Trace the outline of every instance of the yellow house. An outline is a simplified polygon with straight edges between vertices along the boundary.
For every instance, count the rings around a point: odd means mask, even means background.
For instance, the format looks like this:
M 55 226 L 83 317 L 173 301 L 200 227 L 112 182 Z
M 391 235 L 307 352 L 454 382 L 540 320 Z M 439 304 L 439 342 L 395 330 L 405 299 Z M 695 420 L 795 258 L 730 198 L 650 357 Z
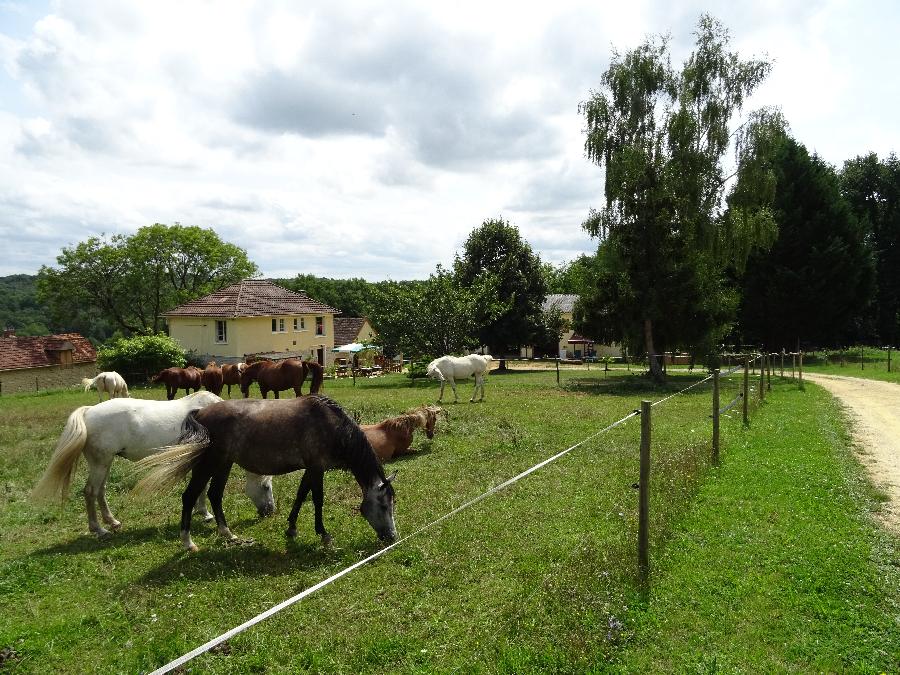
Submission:
M 218 363 L 239 361 L 250 355 L 264 355 L 274 359 L 292 357 L 316 360 L 323 365 L 329 366 L 334 345 L 334 318 L 339 310 L 312 299 L 303 292 L 293 292 L 267 280 L 247 279 L 163 313 L 168 322 L 169 334 L 186 349 L 195 351 L 201 360 L 215 359 Z
M 557 354 L 552 355 L 561 359 L 579 359 L 589 356 L 597 355 L 604 356 L 621 356 L 621 351 L 618 345 L 595 345 L 594 340 L 580 335 L 571 329 L 573 318 L 574 305 L 580 297 L 576 294 L 553 294 L 546 296 L 542 305 L 542 311 L 546 313 L 554 309 L 558 309 L 562 317 L 568 321 L 570 328 L 561 335 L 558 345 Z M 522 358 L 534 358 L 534 349 L 531 345 L 520 348 Z

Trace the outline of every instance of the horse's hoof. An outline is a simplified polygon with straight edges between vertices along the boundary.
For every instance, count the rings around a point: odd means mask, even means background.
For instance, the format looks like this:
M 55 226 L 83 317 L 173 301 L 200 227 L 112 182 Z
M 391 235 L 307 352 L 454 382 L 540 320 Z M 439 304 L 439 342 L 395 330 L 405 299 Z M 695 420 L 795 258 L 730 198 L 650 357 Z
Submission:
M 190 545 L 186 547 L 186 551 L 190 553 L 195 553 L 199 552 L 199 547 L 195 544 L 191 543 Z
M 114 531 L 118 531 L 121 528 L 122 524 L 120 521 L 114 520 L 113 522 L 109 523 L 109 527 Z
M 201 513 L 197 515 L 201 515 L 202 522 L 207 523 L 212 521 L 216 518 L 213 514 L 209 513 Z
M 103 540 L 107 539 L 112 536 L 112 533 L 104 528 L 99 528 L 93 532 L 99 540 Z
M 326 534 L 321 535 L 321 540 L 322 544 L 325 548 L 329 548 L 332 546 L 333 542 L 331 535 L 326 533 Z

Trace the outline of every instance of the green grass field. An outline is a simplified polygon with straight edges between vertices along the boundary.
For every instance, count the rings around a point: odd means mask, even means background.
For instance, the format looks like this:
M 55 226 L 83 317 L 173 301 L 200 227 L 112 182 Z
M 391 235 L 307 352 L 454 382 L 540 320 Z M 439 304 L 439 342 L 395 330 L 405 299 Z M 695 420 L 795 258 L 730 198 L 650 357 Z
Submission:
M 750 428 L 742 427 L 738 406 L 723 421 L 723 462 L 720 468 L 709 467 L 710 391 L 705 383 L 654 408 L 651 489 L 651 591 L 642 595 L 635 577 L 639 418 L 588 442 L 549 466 L 453 517 L 187 665 L 192 672 L 496 672 L 620 670 L 893 670 L 899 663 L 897 539 L 880 531 L 871 516 L 879 496 L 868 488 L 850 454 L 837 407 L 819 389 L 778 383 L 766 402 L 753 410 Z M 92 394 L 60 392 L 0 398 L 0 533 L 0 648 L 15 650 L 3 665 L 19 672 L 135 672 L 155 668 L 377 550 L 375 534 L 354 511 L 360 492 L 350 476 L 335 472 L 326 477 L 325 520 L 336 544 L 324 550 L 313 532 L 310 504 L 301 512 L 297 542 L 284 539 L 286 512 L 300 475 L 275 478 L 278 514 L 259 521 L 234 471 L 224 507 L 236 534 L 256 540 L 251 546 L 227 547 L 212 527 L 194 521 L 199 554 L 185 554 L 178 541 L 178 492 L 145 502 L 132 498 L 133 464 L 116 462 L 108 485 L 110 504 L 124 528 L 107 542 L 88 537 L 81 495 L 74 495 L 61 507 L 31 505 L 27 494 L 42 471 L 70 410 L 93 401 Z M 564 371 L 560 388 L 552 371 L 491 374 L 484 404 L 451 404 L 434 440 L 415 439 L 421 453 L 397 462 L 397 524 L 402 537 L 533 464 L 580 441 L 639 406 L 640 399 L 658 400 L 700 378 L 674 373 L 664 389 L 627 372 L 603 372 Z M 376 421 L 437 397 L 437 385 L 394 375 L 371 380 L 326 382 L 326 391 L 362 422 Z M 723 387 L 723 406 L 736 392 L 736 378 Z M 136 396 L 163 397 L 160 390 L 137 390 Z M 470 396 L 471 382 L 461 386 L 461 400 Z

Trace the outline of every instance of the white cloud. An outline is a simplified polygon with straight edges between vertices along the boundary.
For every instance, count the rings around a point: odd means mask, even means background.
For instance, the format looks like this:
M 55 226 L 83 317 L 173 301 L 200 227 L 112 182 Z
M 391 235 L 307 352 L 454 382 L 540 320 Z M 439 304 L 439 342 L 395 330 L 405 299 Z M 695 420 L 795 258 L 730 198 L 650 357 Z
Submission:
M 426 277 L 438 262 L 448 265 L 471 229 L 489 217 L 507 216 L 546 260 L 558 262 L 594 248 L 579 227 L 589 208 L 602 202 L 602 173 L 585 160 L 578 105 L 599 82 L 613 46 L 624 52 L 650 33 L 671 32 L 675 61 L 687 54 L 698 15 L 707 8 L 731 28 L 735 46 L 745 55 L 767 53 L 777 65 L 752 104 L 780 104 L 799 139 L 834 163 L 871 149 L 886 155 L 900 141 L 893 111 L 900 105 L 892 33 L 897 10 L 887 1 L 860 6 L 843 1 L 674 4 L 653 0 L 619 4 L 574 2 L 505 4 L 470 0 L 446 5 L 335 6 L 331 3 L 201 3 L 62 2 L 38 16 L 14 3 L 0 10 L 9 20 L 0 37 L 0 234 L 17 244 L 0 265 L 0 274 L 33 271 L 52 262 L 61 247 L 102 232 L 128 232 L 157 221 L 213 226 L 223 237 L 246 248 L 267 276 L 292 275 L 298 272 L 376 279 Z

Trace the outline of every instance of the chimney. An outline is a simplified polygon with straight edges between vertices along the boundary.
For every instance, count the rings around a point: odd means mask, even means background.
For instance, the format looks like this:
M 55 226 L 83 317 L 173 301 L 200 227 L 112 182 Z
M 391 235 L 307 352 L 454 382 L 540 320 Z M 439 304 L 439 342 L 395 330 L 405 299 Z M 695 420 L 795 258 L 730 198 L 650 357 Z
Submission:
M 3 331 L 3 337 L 6 338 L 12 337 L 16 337 L 15 332 L 17 330 L 13 327 L 7 326 Z

